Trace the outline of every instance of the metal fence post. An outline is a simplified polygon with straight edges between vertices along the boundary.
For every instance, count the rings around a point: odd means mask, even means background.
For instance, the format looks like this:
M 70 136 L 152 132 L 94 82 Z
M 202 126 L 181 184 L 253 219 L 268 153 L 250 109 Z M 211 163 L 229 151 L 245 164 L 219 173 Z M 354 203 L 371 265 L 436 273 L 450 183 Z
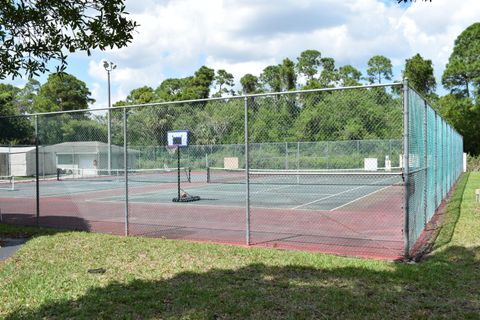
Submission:
M 424 99 L 424 160 L 423 158 L 424 164 L 424 218 L 424 222 L 423 226 L 425 227 L 428 221 L 427 214 L 427 208 L 428 202 L 427 198 L 428 194 L 428 183 L 429 185 L 428 177 L 429 173 L 428 162 L 428 121 L 427 117 L 428 109 L 427 103 Z
M 244 115 L 245 119 L 244 122 L 245 130 L 244 134 L 245 138 L 245 168 L 246 190 L 246 246 L 250 245 L 250 192 L 249 169 L 249 136 L 248 113 L 248 99 L 246 96 L 244 99 L 244 110 L 245 114 Z
M 444 132 L 443 119 L 441 119 L 440 124 L 440 137 L 442 149 L 441 151 L 442 155 L 442 167 L 440 171 L 441 171 L 441 179 L 440 184 L 441 188 L 442 200 L 445 195 L 445 167 L 446 163 L 445 152 L 445 135 L 442 133 Z
M 8 161 L 7 174 L 5 175 L 10 176 L 12 175 L 11 165 L 11 162 L 10 155 L 12 152 L 11 148 L 12 148 L 11 144 L 9 144 L 9 148 L 8 153 L 9 154 Z
M 326 141 L 326 165 L 328 170 L 329 168 L 329 148 L 328 150 L 329 143 L 330 142 Z
M 434 110 L 435 114 L 434 139 L 434 179 L 435 183 L 434 188 L 435 189 L 434 194 L 435 209 L 439 206 L 438 199 L 438 194 L 437 190 L 438 190 L 437 186 L 438 182 L 438 143 L 438 123 L 437 125 L 438 119 L 438 115 L 436 111 Z
M 403 82 L 403 146 L 403 175 L 405 187 L 405 201 L 404 205 L 405 209 L 404 226 L 404 256 L 407 257 L 409 256 L 410 247 L 409 238 L 409 218 L 410 212 L 409 203 L 410 195 L 409 162 L 409 109 L 408 98 L 409 91 L 408 84 L 408 80 L 405 78 Z
M 298 141 L 297 144 L 297 170 L 301 169 L 300 168 L 300 141 Z
M 451 165 L 450 174 L 450 189 L 452 188 L 455 181 L 454 176 L 453 163 L 454 165 L 454 158 L 453 139 L 453 129 L 450 125 L 449 135 L 450 141 L 450 154 L 451 160 L 450 167 Z
M 285 169 L 288 169 L 288 142 L 285 142 Z
M 36 194 L 36 225 L 39 226 L 40 208 L 40 200 L 39 179 L 39 146 L 38 121 L 38 117 L 39 116 L 35 115 L 35 162 L 36 160 L 35 169 L 35 178 L 36 188 L 35 186 Z
M 108 148 L 107 153 L 108 169 L 108 173 L 110 176 L 111 172 L 111 102 L 110 81 L 110 71 L 107 70 L 108 78 L 108 104 L 107 123 L 107 127 L 108 125 L 107 132 L 107 136 L 108 134 L 107 140 Z
M 128 139 L 127 128 L 127 115 L 126 108 L 123 108 L 123 122 L 124 144 L 124 164 L 125 186 L 125 235 L 128 236 L 129 234 L 129 210 L 128 177 L 128 142 L 127 137 Z

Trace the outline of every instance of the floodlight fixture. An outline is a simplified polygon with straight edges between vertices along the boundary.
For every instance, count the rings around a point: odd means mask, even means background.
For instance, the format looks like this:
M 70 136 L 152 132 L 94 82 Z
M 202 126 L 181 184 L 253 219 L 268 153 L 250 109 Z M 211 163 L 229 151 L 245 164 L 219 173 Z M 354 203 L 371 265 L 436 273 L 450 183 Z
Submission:
M 115 63 L 104 60 L 103 65 L 103 66 L 107 72 L 109 72 L 115 69 L 118 66 Z

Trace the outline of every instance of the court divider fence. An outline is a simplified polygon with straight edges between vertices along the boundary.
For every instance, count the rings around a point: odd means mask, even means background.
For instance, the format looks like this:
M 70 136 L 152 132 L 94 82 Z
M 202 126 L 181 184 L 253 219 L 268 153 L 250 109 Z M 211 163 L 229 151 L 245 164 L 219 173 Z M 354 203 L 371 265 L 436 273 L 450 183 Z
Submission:
M 175 102 L 163 102 L 110 108 L 48 113 L 0 118 L 2 128 L 22 128 L 26 132 L 23 144 L 10 144 L 0 148 L 0 216 L 0 222 L 26 224 L 101 232 L 309 250 L 356 256 L 391 258 L 409 257 L 419 246 L 426 227 L 462 172 L 463 139 L 406 81 L 401 83 L 260 94 Z M 177 150 L 166 147 L 167 130 L 189 130 L 189 146 L 180 149 L 181 169 L 176 168 Z M 176 194 L 179 172 L 182 196 L 199 195 L 200 201 L 180 203 L 171 202 Z M 3 129 L 1 140 L 8 140 L 8 132 Z

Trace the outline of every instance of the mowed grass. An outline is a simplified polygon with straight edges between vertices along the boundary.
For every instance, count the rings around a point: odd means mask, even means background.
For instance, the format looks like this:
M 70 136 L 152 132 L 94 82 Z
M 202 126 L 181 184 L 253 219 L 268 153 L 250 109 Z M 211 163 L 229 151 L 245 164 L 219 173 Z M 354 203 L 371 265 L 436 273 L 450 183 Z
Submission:
M 475 202 L 474 188 L 480 188 L 480 173 L 463 175 L 449 204 L 444 227 L 440 233 L 433 251 L 423 262 L 411 264 L 348 258 L 321 254 L 267 249 L 256 249 L 145 238 L 123 237 L 75 232 L 63 232 L 43 236 L 39 233 L 13 257 L 0 266 L 0 318 L 11 319 L 289 319 L 427 319 L 435 318 L 454 319 L 480 319 L 480 207 Z M 102 274 L 87 273 L 88 268 L 105 268 L 106 272 Z M 5 227 L 0 225 L 0 234 Z

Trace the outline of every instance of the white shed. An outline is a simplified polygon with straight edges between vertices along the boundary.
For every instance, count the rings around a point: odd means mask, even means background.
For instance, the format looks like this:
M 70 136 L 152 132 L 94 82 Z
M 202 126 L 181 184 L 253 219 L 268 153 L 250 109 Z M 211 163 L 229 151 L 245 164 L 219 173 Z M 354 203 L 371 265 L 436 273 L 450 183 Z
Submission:
M 97 141 L 71 141 L 44 147 L 44 150 L 54 155 L 55 162 L 57 168 L 66 170 L 75 169 L 92 169 L 92 173 L 96 170 L 104 170 L 108 169 L 108 144 Z M 111 169 L 123 169 L 124 155 L 123 157 L 124 148 L 116 145 L 111 145 Z M 127 149 L 129 155 L 128 159 L 130 168 L 135 168 L 136 164 L 136 161 L 139 151 L 131 149 Z
M 36 150 L 35 146 L 29 146 L 25 147 L 0 147 L 0 154 L 2 154 L 2 160 L 0 163 L 0 175 L 7 176 L 15 176 L 19 177 L 34 176 L 36 173 Z M 39 175 L 46 175 L 53 174 L 57 171 L 53 154 L 39 148 Z

